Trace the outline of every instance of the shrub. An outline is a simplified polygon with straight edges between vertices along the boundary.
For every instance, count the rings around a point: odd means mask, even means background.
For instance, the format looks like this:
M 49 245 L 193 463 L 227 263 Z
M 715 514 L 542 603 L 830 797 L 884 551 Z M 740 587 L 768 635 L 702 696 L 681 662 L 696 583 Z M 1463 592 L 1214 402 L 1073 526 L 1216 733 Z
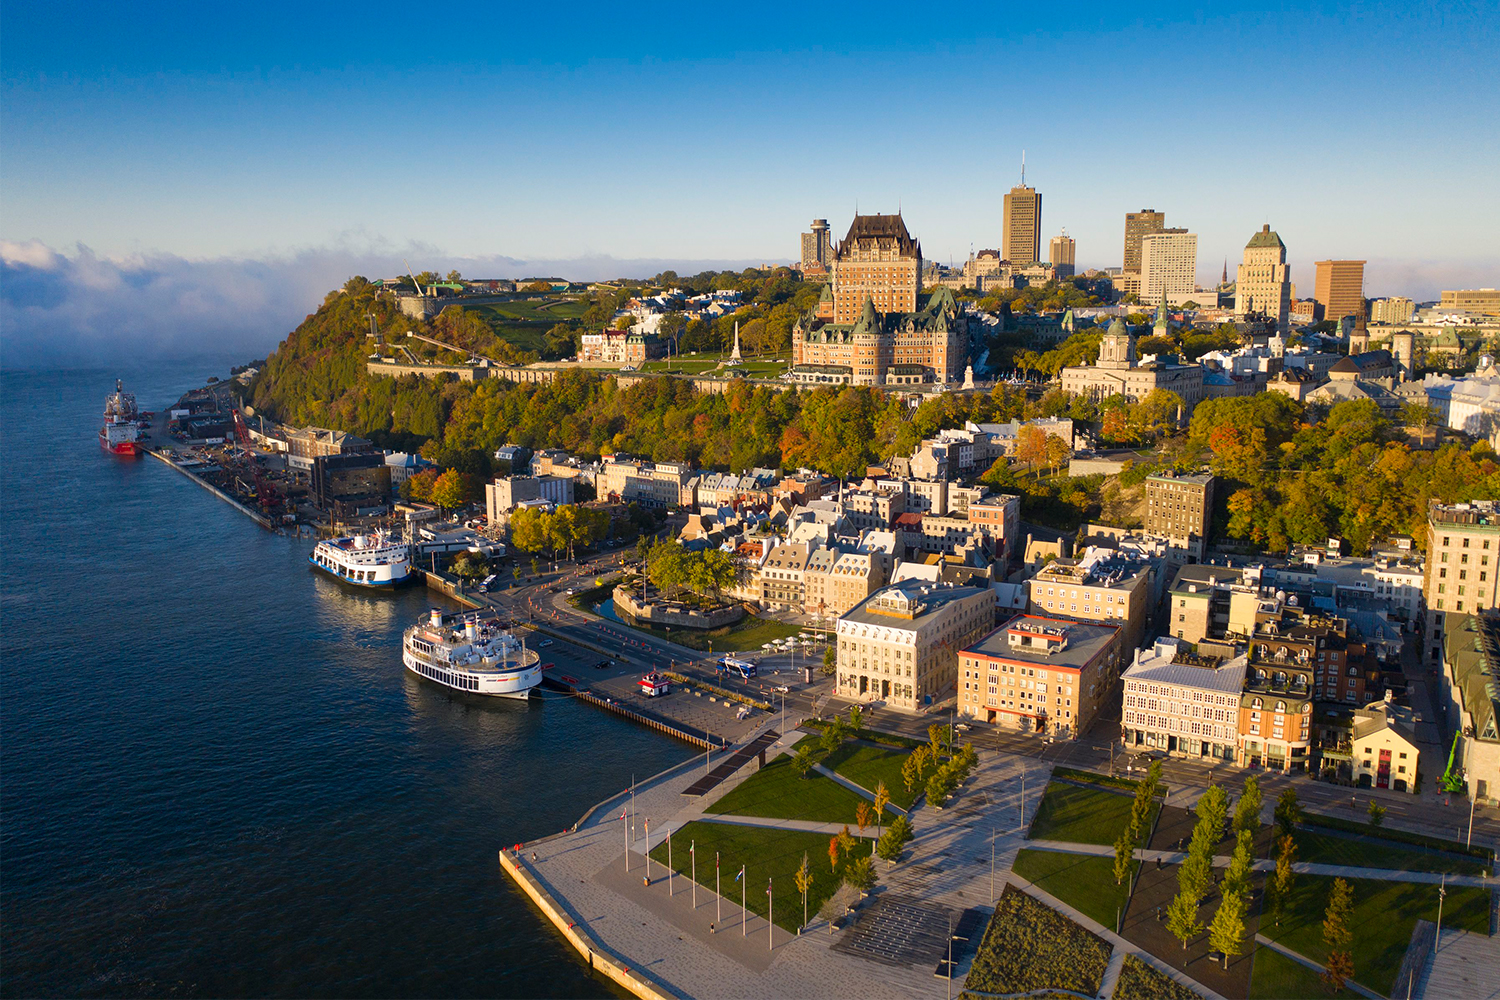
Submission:
M 868 892 L 874 887 L 877 877 L 873 864 L 869 856 L 863 855 L 852 860 L 845 866 L 844 877 L 844 882 L 861 892 Z
M 903 815 L 897 815 L 877 841 L 876 852 L 882 859 L 893 862 L 898 860 L 906 843 L 912 839 L 913 833 L 908 819 Z
M 1132 955 L 1126 955 L 1113 995 L 1113 1000 L 1201 1000 L 1200 995 Z

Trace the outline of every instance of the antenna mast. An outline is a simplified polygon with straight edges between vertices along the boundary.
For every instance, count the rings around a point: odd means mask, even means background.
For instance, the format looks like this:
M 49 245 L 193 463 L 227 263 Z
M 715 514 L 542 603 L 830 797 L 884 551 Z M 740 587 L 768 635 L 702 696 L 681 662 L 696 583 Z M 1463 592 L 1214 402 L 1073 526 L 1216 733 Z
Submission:
M 1025 187 L 1025 151 L 1023 148 L 1021 168 L 1021 186 Z

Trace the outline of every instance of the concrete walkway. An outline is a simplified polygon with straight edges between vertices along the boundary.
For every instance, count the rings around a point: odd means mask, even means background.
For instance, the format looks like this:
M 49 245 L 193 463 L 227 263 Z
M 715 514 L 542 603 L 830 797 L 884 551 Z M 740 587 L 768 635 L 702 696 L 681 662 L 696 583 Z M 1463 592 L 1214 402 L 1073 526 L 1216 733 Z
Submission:
M 855 783 L 820 764 L 814 764 L 812 768 L 819 773 L 872 802 L 874 798 L 874 793 Z M 892 803 L 887 803 L 886 809 L 900 815 L 908 815 L 908 811 Z
M 1257 934 L 1255 940 L 1257 944 L 1279 953 L 1285 957 L 1316 972 L 1320 975 L 1326 971 L 1325 967 L 1285 947 L 1263 935 Z M 1372 1000 L 1385 1000 L 1381 995 L 1362 986 L 1352 980 L 1346 980 L 1346 987 Z
M 1417 883 L 1488 888 L 1500 885 L 1500 879 L 1471 875 L 1445 875 L 1434 872 L 1383 869 L 1301 862 L 1294 862 L 1293 869 L 1295 873 L 1358 879 L 1374 879 Z M 1031 839 L 1024 846 L 1034 849 L 1066 853 L 1113 857 L 1115 851 L 1110 846 Z M 1134 856 L 1145 863 L 1159 861 L 1163 864 L 1180 864 L 1188 858 L 1186 852 L 1137 849 Z M 1275 860 L 1257 859 L 1253 866 L 1254 870 L 1264 872 L 1275 871 Z M 1229 856 L 1214 856 L 1214 867 L 1227 867 L 1230 861 Z

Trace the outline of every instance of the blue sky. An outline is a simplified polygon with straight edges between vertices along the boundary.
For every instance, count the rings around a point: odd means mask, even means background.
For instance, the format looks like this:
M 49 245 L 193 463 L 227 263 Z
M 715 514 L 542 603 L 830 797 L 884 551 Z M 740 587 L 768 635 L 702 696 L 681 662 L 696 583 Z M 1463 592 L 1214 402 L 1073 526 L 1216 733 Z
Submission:
M 13 3 L 4 6 L 0 71 L 0 238 L 71 252 L 79 243 L 106 257 L 163 253 L 190 259 L 270 259 L 330 248 L 420 266 L 448 258 L 737 260 L 790 259 L 810 218 L 825 217 L 842 233 L 854 211 L 902 210 L 929 257 L 943 260 L 1000 242 L 1001 200 L 1026 149 L 1028 181 L 1042 191 L 1044 239 L 1067 227 L 1084 265 L 1119 265 L 1124 212 L 1151 206 L 1199 234 L 1200 276 L 1214 276 L 1264 221 L 1282 233 L 1305 295 L 1315 258 L 1369 258 L 1368 294 L 1435 295 L 1436 287 L 1500 279 L 1500 18 L 1491 4 L 1287 6 L 1253 12 L 1222 4 L 1135 6 L 837 4 L 640 7 L 531 5 L 422 8 L 409 5 Z

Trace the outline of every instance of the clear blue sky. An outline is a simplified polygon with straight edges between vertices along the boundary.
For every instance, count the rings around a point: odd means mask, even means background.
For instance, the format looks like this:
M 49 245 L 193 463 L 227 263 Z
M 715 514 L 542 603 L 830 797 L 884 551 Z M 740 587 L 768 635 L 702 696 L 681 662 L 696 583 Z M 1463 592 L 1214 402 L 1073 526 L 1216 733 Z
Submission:
M 57 3 L 4 5 L 0 237 L 66 249 L 80 242 L 107 256 L 160 250 L 190 258 L 269 255 L 313 247 L 402 248 L 415 243 L 455 256 L 791 259 L 799 233 L 817 215 L 842 233 L 854 211 L 903 211 L 929 257 L 943 260 L 1000 242 L 1001 199 L 1027 150 L 1027 180 L 1042 191 L 1044 240 L 1067 226 L 1084 265 L 1119 265 L 1124 212 L 1151 206 L 1199 234 L 1200 275 L 1215 274 L 1266 220 L 1283 235 L 1295 266 L 1326 257 L 1368 257 L 1378 281 L 1474 282 L 1500 271 L 1500 18 L 1493 4 L 1286 6 L 1268 13 L 1215 5 L 997 5 L 827 4 L 646 7 L 536 4 L 456 6 Z M 1310 294 L 1310 268 L 1293 273 Z

